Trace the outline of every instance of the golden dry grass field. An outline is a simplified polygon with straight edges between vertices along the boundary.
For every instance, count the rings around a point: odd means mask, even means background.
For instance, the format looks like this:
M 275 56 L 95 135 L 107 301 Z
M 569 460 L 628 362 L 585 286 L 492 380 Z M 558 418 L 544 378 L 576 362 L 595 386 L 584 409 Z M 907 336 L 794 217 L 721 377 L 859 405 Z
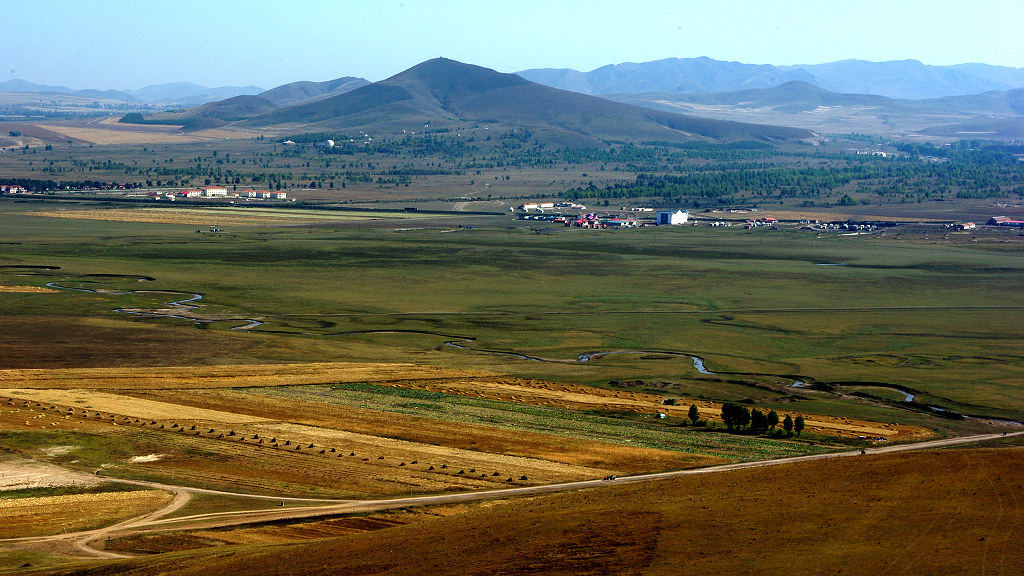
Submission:
M 36 293 L 40 294 L 47 293 L 57 293 L 60 291 L 50 288 L 35 286 L 22 286 L 0 285 L 0 293 Z
M 48 535 L 86 530 L 112 524 L 156 509 L 170 502 L 171 494 L 157 490 L 66 495 L 8 499 L 0 497 L 0 517 L 2 521 L 4 537 L 11 538 Z
M 172 144 L 220 141 L 227 139 L 246 139 L 258 136 L 259 132 L 226 128 L 203 130 L 183 133 L 180 126 L 166 125 L 137 125 L 118 123 L 118 117 L 106 117 L 100 119 L 96 118 L 24 125 L 26 136 L 32 137 L 37 132 L 41 133 L 45 131 L 45 137 L 51 140 L 69 139 L 78 142 L 100 145 L 147 144 Z

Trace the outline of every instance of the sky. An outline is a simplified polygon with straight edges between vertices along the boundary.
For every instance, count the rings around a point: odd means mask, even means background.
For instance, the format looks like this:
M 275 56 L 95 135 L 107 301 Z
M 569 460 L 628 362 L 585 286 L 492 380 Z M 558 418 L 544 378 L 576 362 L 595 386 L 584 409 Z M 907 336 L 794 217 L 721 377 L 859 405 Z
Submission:
M 0 46 L 0 82 L 15 79 L 79 89 L 136 89 L 157 83 L 192 82 L 210 87 L 255 85 L 265 89 L 300 80 L 322 81 L 350 75 L 378 82 L 430 58 L 444 57 L 505 72 L 537 68 L 570 68 L 586 72 L 608 64 L 706 56 L 718 60 L 777 65 L 814 64 L 849 59 L 880 61 L 914 59 L 933 66 L 973 62 L 1024 68 L 1024 49 L 1018 39 L 1024 27 L 1024 3 L 1020 0 L 675 0 L 671 1 L 475 0 L 278 0 L 0 0 L 4 34 Z

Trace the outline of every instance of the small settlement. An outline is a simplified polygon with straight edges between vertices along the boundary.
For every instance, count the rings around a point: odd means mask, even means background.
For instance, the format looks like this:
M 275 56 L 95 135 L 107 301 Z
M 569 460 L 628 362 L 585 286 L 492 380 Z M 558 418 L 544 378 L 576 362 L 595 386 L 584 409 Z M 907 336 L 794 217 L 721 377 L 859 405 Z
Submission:
M 689 215 L 687 211 L 679 210 L 658 212 L 653 220 L 649 219 L 639 220 L 632 215 L 587 213 L 573 215 L 560 212 L 559 209 L 578 210 L 585 210 L 586 206 L 570 202 L 541 202 L 521 204 L 518 209 L 524 211 L 517 217 L 522 220 L 537 220 L 563 224 L 567 227 L 576 227 L 594 229 L 623 228 L 634 228 L 652 225 L 682 225 L 689 223 Z M 622 208 L 624 212 L 636 213 L 653 212 L 651 208 Z M 535 210 L 539 214 L 530 214 Z M 545 214 L 545 210 L 553 211 Z
M 207 186 L 197 189 L 188 189 L 175 192 L 169 192 L 162 195 L 153 191 L 148 195 L 154 199 L 158 199 L 162 197 L 170 200 L 190 198 L 228 198 L 261 199 L 288 200 L 287 192 L 262 190 L 258 191 L 254 190 L 246 190 L 240 193 L 229 193 L 227 188 L 222 186 Z

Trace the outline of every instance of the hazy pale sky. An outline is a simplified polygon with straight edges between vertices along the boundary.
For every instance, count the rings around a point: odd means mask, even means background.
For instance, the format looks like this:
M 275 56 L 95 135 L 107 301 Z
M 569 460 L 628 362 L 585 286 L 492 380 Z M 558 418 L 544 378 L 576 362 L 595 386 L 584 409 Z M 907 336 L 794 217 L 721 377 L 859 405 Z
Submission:
M 531 68 L 570 68 L 586 71 L 608 64 L 701 56 L 757 64 L 814 64 L 852 58 L 877 61 L 912 59 L 936 65 L 976 62 L 1024 68 L 1024 51 L 1019 40 L 1024 26 L 1024 3 L 1020 0 L 651 0 L 526 1 L 452 0 L 280 0 L 0 0 L 3 39 L 0 45 L 0 81 L 19 79 L 74 88 L 133 89 L 152 84 L 187 81 L 209 86 L 256 85 L 266 89 L 297 80 L 321 81 L 349 75 L 379 81 L 427 59 L 442 56 L 508 73 Z

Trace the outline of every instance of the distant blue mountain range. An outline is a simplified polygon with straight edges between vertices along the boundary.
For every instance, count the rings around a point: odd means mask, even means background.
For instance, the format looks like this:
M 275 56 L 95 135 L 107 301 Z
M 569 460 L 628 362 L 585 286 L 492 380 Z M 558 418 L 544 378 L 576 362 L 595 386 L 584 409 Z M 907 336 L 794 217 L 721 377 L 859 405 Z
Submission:
M 791 81 L 800 81 L 834 92 L 848 94 L 870 94 L 902 99 L 924 99 L 1009 90 L 1024 87 L 1024 69 L 978 64 L 963 64 L 948 66 L 925 65 L 916 60 L 873 62 L 861 60 L 846 60 L 823 64 L 783 66 L 720 61 L 705 57 L 695 58 L 675 58 L 643 63 L 626 63 L 601 67 L 589 72 L 582 72 L 570 69 L 534 69 L 517 72 L 521 77 L 548 86 L 593 95 L 653 93 L 703 94 L 775 87 Z
M 62 86 L 43 85 L 17 79 L 0 83 L 0 92 L 43 93 L 54 93 L 100 99 L 106 99 L 160 105 L 179 105 L 185 107 L 198 105 L 242 95 L 252 95 L 262 93 L 263 89 L 256 86 L 229 86 L 210 88 L 192 83 L 172 83 L 148 86 L 142 89 L 121 91 L 111 90 L 102 91 L 93 89 L 77 90 Z

